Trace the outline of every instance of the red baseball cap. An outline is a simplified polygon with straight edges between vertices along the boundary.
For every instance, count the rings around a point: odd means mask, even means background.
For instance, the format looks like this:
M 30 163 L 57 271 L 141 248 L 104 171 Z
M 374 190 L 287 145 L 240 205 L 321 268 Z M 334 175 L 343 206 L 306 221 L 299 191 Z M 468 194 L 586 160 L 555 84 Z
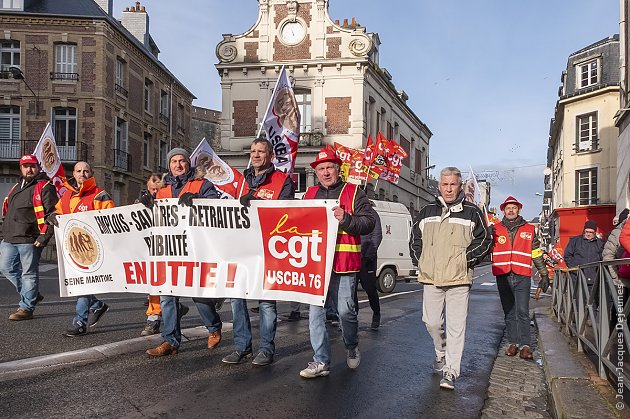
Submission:
M 520 211 L 521 208 L 522 210 L 522 203 L 521 203 L 515 198 L 511 196 L 508 196 L 504 202 L 500 205 L 500 210 L 503 211 L 506 205 L 510 204 L 514 204 L 518 206 Z
M 316 168 L 318 164 L 326 162 L 332 162 L 337 164 L 341 166 L 343 161 L 338 157 L 333 149 L 329 147 L 326 147 L 321 149 L 317 155 L 316 160 L 311 163 L 310 164 L 312 168 Z
M 23 155 L 20 159 L 20 165 L 29 164 L 39 164 L 39 162 L 36 156 L 32 154 L 25 154 L 27 155 Z

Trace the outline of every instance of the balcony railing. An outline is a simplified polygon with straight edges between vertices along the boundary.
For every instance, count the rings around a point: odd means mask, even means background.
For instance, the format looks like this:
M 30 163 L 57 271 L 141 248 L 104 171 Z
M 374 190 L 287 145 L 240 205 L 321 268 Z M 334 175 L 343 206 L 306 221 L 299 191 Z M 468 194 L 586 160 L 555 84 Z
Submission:
M 54 72 L 50 72 L 50 79 L 53 80 L 63 80 L 78 81 L 79 77 L 79 73 L 70 73 Z
M 125 97 L 125 98 L 128 97 L 128 91 L 122 86 L 118 84 L 115 84 L 115 91 L 119 94 Z
M 126 151 L 117 149 L 113 149 L 114 158 L 113 167 L 114 170 L 120 170 L 128 172 L 131 172 L 131 168 L 132 158 L 131 154 L 127 153 Z
M 307 146 L 318 147 L 322 146 L 323 140 L 323 134 L 320 132 L 305 132 L 300 134 L 299 146 Z
M 0 160 L 7 161 L 18 160 L 22 155 L 33 153 L 38 142 L 34 140 L 26 140 L 28 141 L 16 142 L 12 142 L 0 141 Z M 62 162 L 70 162 L 85 161 L 87 160 L 88 150 L 87 144 L 83 142 L 77 142 L 73 145 L 57 145 L 57 151 Z
M 167 125 L 169 124 L 170 118 L 166 115 L 160 112 L 159 117 L 159 121 Z

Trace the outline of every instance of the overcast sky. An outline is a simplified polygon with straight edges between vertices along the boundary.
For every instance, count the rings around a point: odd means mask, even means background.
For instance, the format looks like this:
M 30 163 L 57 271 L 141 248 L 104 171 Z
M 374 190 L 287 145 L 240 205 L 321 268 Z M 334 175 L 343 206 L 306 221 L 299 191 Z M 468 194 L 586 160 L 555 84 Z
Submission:
M 409 97 L 408 104 L 433 133 L 430 143 L 430 162 L 438 167 L 431 172 L 437 176 L 441 167 L 453 165 L 467 171 L 471 167 L 476 173 L 493 172 L 491 206 L 497 206 L 510 194 L 524 202 L 523 215 L 529 219 L 539 215 L 542 199 L 534 194 L 543 191 L 543 177 L 550 119 L 553 115 L 561 75 L 570 54 L 592 43 L 619 32 L 619 0 L 388 0 L 329 0 L 329 14 L 333 20 L 353 17 L 370 32 L 378 32 L 381 41 L 380 66 L 388 69 L 398 90 L 405 90 Z M 150 32 L 161 50 L 160 59 L 197 97 L 195 105 L 221 110 L 221 91 L 217 72 L 215 50 L 224 33 L 240 34 L 250 28 L 257 20 L 258 4 L 257 0 L 144 0 L 150 19 Z M 136 4 L 132 1 L 114 0 L 114 16 L 120 18 L 122 9 Z

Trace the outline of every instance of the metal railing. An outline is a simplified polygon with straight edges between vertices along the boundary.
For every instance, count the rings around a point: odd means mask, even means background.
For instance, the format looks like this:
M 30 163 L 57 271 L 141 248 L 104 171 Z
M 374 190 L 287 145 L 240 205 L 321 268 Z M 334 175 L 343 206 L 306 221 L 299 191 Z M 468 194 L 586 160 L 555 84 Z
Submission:
M 7 161 L 18 160 L 22 155 L 33 153 L 38 142 L 34 140 L 27 140 L 19 142 L 10 142 L 0 141 L 0 160 Z M 75 145 L 57 145 L 57 151 L 62 162 L 69 162 L 86 161 L 87 159 L 88 148 L 86 143 L 82 142 L 76 142 Z
M 113 149 L 113 159 L 114 157 L 113 165 L 113 169 L 116 170 L 116 169 L 128 172 L 131 172 L 131 168 L 132 158 L 131 154 L 127 153 L 126 151 L 117 149 Z
M 115 84 L 115 91 L 126 98 L 127 96 L 128 98 L 128 92 L 122 85 L 116 84 Z
M 159 121 L 167 125 L 169 124 L 170 120 L 170 118 L 166 115 L 160 112 L 159 115 Z
M 50 72 L 50 80 L 67 80 L 76 81 L 80 78 L 78 73 L 70 73 L 54 72 Z
M 627 321 L 630 311 L 630 299 L 624 301 L 624 286 L 613 281 L 609 269 L 615 266 L 630 263 L 630 259 L 618 259 L 611 261 L 585 264 L 572 269 L 555 271 L 552 292 L 552 308 L 557 321 L 563 324 L 564 333 L 577 339 L 578 353 L 587 350 L 596 357 L 596 364 L 600 378 L 606 379 L 608 373 L 615 377 L 616 381 L 615 387 L 623 386 L 630 391 L 630 360 L 628 356 L 630 348 L 630 332 Z M 599 270 L 594 286 L 589 288 L 583 269 L 595 267 Z

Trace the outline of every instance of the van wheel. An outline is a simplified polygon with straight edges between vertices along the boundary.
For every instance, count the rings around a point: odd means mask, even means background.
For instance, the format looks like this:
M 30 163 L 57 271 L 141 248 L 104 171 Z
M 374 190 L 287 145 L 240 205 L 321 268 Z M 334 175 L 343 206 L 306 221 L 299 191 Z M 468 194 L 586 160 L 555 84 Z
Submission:
M 386 268 L 381 271 L 378 280 L 378 287 L 380 292 L 385 293 L 391 293 L 394 289 L 396 285 L 396 280 L 397 276 L 395 271 L 391 268 Z

